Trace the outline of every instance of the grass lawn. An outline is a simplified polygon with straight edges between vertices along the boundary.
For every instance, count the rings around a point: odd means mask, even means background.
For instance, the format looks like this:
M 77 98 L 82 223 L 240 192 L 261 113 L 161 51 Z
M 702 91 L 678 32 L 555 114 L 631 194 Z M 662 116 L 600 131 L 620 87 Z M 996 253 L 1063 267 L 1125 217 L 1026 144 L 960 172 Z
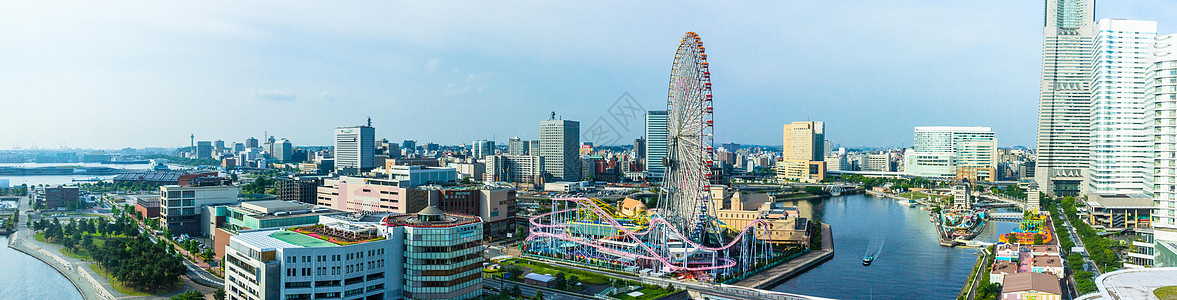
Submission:
M 621 294 L 614 296 L 618 299 L 625 300 L 644 300 L 655 299 L 659 297 L 663 296 L 669 293 L 669 292 L 661 288 L 657 288 L 653 289 L 649 288 L 645 288 L 637 291 L 643 293 L 643 295 L 639 297 L 633 297 L 625 294 Z
M 180 280 L 170 286 L 156 290 L 142 291 L 132 288 L 126 286 L 109 274 L 98 264 L 91 264 L 90 267 L 93 271 L 110 280 L 112 285 L 115 290 L 126 295 L 137 296 L 147 296 L 168 294 L 177 290 L 182 287 L 184 281 Z
M 1157 289 L 1153 292 L 1155 296 L 1162 300 L 1177 300 L 1177 285 L 1173 286 L 1169 286 L 1163 287 Z
M 574 275 L 578 276 L 581 282 L 588 284 L 610 284 L 608 277 L 600 274 L 571 269 L 557 266 L 553 266 L 545 263 L 537 262 L 521 259 L 513 259 L 511 260 L 505 260 L 501 263 L 504 267 L 513 264 L 522 267 L 530 268 L 532 273 L 547 274 L 554 275 L 561 272 L 565 273 L 567 275 Z

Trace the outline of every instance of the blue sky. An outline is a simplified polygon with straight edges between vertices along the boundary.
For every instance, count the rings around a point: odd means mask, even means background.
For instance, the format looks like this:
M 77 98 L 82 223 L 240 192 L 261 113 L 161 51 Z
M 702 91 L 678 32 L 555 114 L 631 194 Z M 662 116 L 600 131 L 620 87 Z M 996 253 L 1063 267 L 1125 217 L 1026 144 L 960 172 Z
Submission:
M 1035 138 L 1043 1 L 865 1 L 689 2 L 674 4 L 612 1 L 592 2 L 355 2 L 270 1 L 236 2 L 64 2 L 20 1 L 0 6 L 0 148 L 108 147 L 187 146 L 189 133 L 200 139 L 238 141 L 267 132 L 300 145 L 329 145 L 333 127 L 360 124 L 371 116 L 379 137 L 457 144 L 479 139 L 538 138 L 538 125 L 552 110 L 587 127 L 626 91 L 647 108 L 664 107 L 670 66 L 679 38 L 687 31 L 699 32 L 707 49 L 714 83 L 716 143 L 779 144 L 782 123 L 815 119 L 826 122 L 828 139 L 844 146 L 910 146 L 913 126 L 959 125 L 992 126 L 1001 145 L 1032 145 Z M 1160 33 L 1177 33 L 1177 3 L 1159 0 L 1099 1 L 1096 16 L 1160 21 Z M 627 141 L 641 134 L 640 126 L 622 133 Z

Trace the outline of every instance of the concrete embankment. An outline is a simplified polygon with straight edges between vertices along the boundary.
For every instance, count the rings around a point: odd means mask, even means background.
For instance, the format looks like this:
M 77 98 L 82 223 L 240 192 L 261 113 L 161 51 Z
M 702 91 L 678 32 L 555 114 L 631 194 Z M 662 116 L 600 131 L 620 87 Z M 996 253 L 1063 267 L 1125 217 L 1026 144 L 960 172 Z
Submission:
M 29 232 L 18 231 L 11 236 L 9 240 L 9 247 L 33 257 L 52 267 L 68 279 L 85 299 L 90 300 L 112 300 L 117 299 L 99 283 L 94 278 L 89 271 L 85 270 L 79 265 L 70 263 L 68 260 L 47 250 L 27 241 L 23 236 Z
M 733 284 L 740 286 L 762 289 L 766 289 L 781 283 L 788 279 L 803 273 L 814 267 L 831 259 L 834 255 L 834 246 L 832 230 L 830 224 L 822 224 L 822 249 L 811 251 L 801 256 L 750 276 Z

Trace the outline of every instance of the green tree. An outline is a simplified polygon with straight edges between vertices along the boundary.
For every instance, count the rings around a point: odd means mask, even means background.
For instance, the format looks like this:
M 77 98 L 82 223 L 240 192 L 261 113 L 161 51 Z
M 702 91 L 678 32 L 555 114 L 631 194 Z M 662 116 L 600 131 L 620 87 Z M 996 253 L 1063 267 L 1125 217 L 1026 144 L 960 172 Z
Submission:
M 1036 233 L 1035 232 L 1033 239 L 1034 246 L 1035 245 L 1042 245 L 1044 241 L 1042 240 L 1044 239 L 1043 235 Z
M 169 299 L 174 300 L 204 300 L 204 295 L 198 291 L 191 290 L 172 297 Z
M 566 290 L 568 286 L 567 283 L 566 275 L 562 272 L 558 272 L 555 277 L 554 282 L 554 287 L 559 290 Z
M 533 299 L 538 300 L 542 300 L 544 299 L 544 295 L 542 292 L 542 290 L 537 289 L 536 293 Z
M 226 293 L 224 289 L 222 288 L 217 288 L 213 295 L 214 300 L 225 300 L 226 298 Z

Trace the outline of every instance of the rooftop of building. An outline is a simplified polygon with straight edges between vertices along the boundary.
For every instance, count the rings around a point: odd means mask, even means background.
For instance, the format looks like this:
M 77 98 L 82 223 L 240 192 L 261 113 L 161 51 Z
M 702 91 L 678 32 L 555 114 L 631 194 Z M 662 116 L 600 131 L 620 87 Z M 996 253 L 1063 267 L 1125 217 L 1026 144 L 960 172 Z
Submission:
M 1033 266 L 1038 267 L 1057 267 L 1062 268 L 1063 264 L 1060 257 L 1051 255 L 1038 255 L 1033 257 Z
M 382 223 L 387 226 L 428 227 L 452 227 L 481 222 L 481 220 L 477 217 L 451 213 L 447 213 L 433 206 L 427 206 L 426 208 L 417 213 L 401 215 L 392 215 L 385 217 Z
M 995 261 L 992 266 L 991 274 L 1013 274 L 1018 273 L 1018 264 L 1012 262 L 1000 261 Z
M 1153 199 L 1147 195 L 1141 194 L 1096 194 L 1092 193 L 1089 197 L 1087 204 L 1093 207 L 1100 208 L 1147 208 L 1151 209 L 1153 206 Z
M 1058 277 L 1054 275 L 1039 273 L 1025 272 L 1023 273 L 1009 274 L 1004 277 L 1002 285 L 1002 293 L 1009 293 L 1031 291 L 1036 291 L 1050 293 L 1057 295 L 1061 295 L 1062 291 L 1060 286 Z
M 296 216 L 331 215 L 345 214 L 348 212 L 294 201 L 270 200 L 258 201 L 242 202 L 241 204 L 231 207 L 247 212 L 252 217 L 258 219 L 272 219 Z
M 1031 246 L 1031 251 L 1034 252 L 1059 253 L 1059 249 L 1058 246 L 1054 245 L 1033 245 L 1035 246 Z

